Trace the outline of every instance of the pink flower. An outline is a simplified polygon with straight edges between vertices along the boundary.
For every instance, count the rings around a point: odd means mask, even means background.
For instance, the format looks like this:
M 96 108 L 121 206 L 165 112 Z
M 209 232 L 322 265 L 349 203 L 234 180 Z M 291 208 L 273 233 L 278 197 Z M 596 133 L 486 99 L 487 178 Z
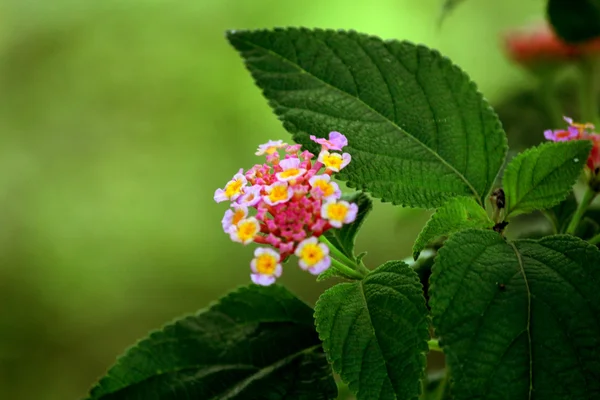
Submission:
M 314 139 L 324 147 L 316 162 L 314 154 L 302 150 L 300 145 L 288 145 L 280 141 L 270 141 L 258 147 L 257 155 L 266 155 L 266 163 L 255 165 L 244 174 L 242 169 L 224 188 L 215 192 L 215 201 L 230 200 L 232 209 L 226 211 L 222 221 L 223 229 L 233 241 L 244 244 L 255 243 L 267 246 L 256 249 L 251 265 L 251 280 L 261 285 L 271 285 L 282 273 L 282 262 L 293 254 L 298 254 L 300 267 L 315 275 L 328 268 L 331 263 L 328 246 L 318 241 L 319 236 L 331 229 L 352 222 L 356 217 L 357 205 L 337 200 L 342 196 L 339 186 L 331 180 L 331 174 L 344 168 L 351 160 L 350 154 L 333 153 L 329 150 L 339 150 L 347 145 L 347 138 L 338 132 L 331 132 L 328 139 Z M 279 151 L 284 147 L 286 152 L 284 159 L 280 159 Z
M 578 137 L 579 133 L 577 129 L 573 127 L 570 127 L 566 130 L 548 130 L 544 131 L 544 136 L 547 140 L 556 141 L 567 141 L 572 139 L 576 139 Z
M 282 267 L 280 263 L 280 255 L 274 250 L 267 248 L 257 248 L 254 253 L 255 256 L 251 262 L 251 268 L 252 272 L 251 277 L 252 281 L 256 284 L 267 286 L 275 282 L 276 278 L 280 277 L 282 273 Z
M 231 180 L 226 184 L 224 189 L 217 189 L 214 195 L 214 199 L 216 202 L 229 201 L 235 200 L 242 194 L 244 186 L 247 184 L 247 179 L 242 173 L 241 169 L 240 172 L 234 176 L 232 180 Z
M 267 143 L 259 145 L 259 146 L 255 154 L 259 156 L 264 154 L 271 155 L 277 152 L 277 150 L 283 148 L 287 146 L 287 143 L 285 143 L 281 140 L 274 141 L 270 140 Z
M 326 169 L 334 172 L 338 172 L 350 163 L 351 159 L 350 154 L 346 153 L 341 154 L 335 153 L 331 153 L 326 150 L 322 150 L 319 155 L 318 160 L 320 162 L 326 167 Z
M 289 158 L 279 162 L 279 166 L 283 169 L 281 172 L 276 173 L 276 176 L 279 181 L 285 182 L 294 180 L 305 174 L 307 170 L 301 167 L 301 160 L 297 158 Z
M 316 237 L 311 237 L 301 241 L 296 249 L 295 254 L 299 259 L 299 264 L 302 269 L 307 270 L 313 275 L 317 275 L 329 268 L 331 261 L 329 254 L 329 248 L 324 243 L 320 243 Z
M 333 227 L 340 228 L 344 224 L 352 223 L 355 219 L 358 211 L 358 206 L 353 203 L 351 204 L 345 201 L 330 201 L 322 205 L 321 212 L 322 218 L 327 219 Z
M 267 187 L 266 188 L 266 194 L 263 198 L 266 204 L 273 206 L 279 204 L 284 203 L 290 200 L 293 195 L 293 191 L 291 187 L 285 182 L 277 182 L 272 185 Z
M 347 138 L 342 134 L 335 131 L 329 132 L 329 140 L 322 138 L 318 138 L 311 134 L 310 139 L 315 142 L 322 145 L 322 150 L 342 150 L 342 148 L 348 145 Z
M 229 233 L 232 227 L 233 226 L 237 226 L 237 224 L 248 216 L 248 209 L 246 206 L 233 203 L 232 206 L 234 210 L 230 209 L 226 211 L 224 216 L 222 220 L 222 226 L 225 233 Z
M 309 179 L 309 183 L 312 188 L 311 193 L 316 197 L 320 197 L 326 200 L 331 199 L 337 199 L 341 197 L 341 192 L 338 185 L 334 182 L 330 182 L 331 178 L 328 174 L 321 175 L 315 175 Z
M 254 206 L 259 203 L 262 199 L 261 193 L 262 189 L 262 185 L 252 185 L 254 186 L 244 188 L 244 193 L 237 199 L 238 203 L 248 207 Z

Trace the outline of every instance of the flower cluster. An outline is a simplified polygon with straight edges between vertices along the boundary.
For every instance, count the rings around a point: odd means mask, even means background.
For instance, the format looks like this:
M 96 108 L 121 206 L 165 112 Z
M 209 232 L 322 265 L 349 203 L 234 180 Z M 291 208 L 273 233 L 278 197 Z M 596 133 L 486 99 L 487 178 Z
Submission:
M 567 129 L 547 130 L 544 133 L 545 139 L 553 141 L 584 140 L 592 140 L 592 149 L 586 164 L 593 176 L 597 176 L 600 171 L 600 135 L 594 132 L 595 126 L 590 123 L 580 123 L 574 122 L 570 117 L 563 117 L 568 125 Z
M 573 44 L 567 43 L 557 36 L 548 23 L 538 23 L 517 31 L 513 31 L 505 35 L 504 40 L 505 48 L 508 56 L 514 61 L 520 64 L 527 66 L 552 62 L 562 62 L 578 59 L 589 54 L 597 54 L 600 49 L 600 39 L 595 39 L 579 44 Z
M 307 151 L 301 151 L 301 145 L 289 145 L 280 141 L 271 141 L 258 147 L 256 155 L 266 157 L 266 163 L 255 165 L 245 172 L 241 169 L 222 189 L 217 189 L 213 197 L 216 202 L 229 201 L 231 206 L 226 212 L 222 220 L 223 229 L 233 241 L 248 244 L 252 242 L 273 246 L 256 248 L 250 265 L 252 282 L 262 285 L 271 285 L 282 273 L 282 262 L 294 253 L 298 258 L 300 267 L 315 275 L 327 269 L 331 263 L 328 246 L 317 239 L 330 228 L 338 228 L 355 220 L 358 209 L 357 205 L 341 200 L 341 192 L 337 184 L 331 181 L 331 175 L 347 166 L 351 159 L 350 154 L 340 152 L 348 143 L 346 137 L 338 132 L 331 132 L 328 139 L 310 136 L 311 140 L 321 145 L 321 151 L 315 161 L 315 155 Z

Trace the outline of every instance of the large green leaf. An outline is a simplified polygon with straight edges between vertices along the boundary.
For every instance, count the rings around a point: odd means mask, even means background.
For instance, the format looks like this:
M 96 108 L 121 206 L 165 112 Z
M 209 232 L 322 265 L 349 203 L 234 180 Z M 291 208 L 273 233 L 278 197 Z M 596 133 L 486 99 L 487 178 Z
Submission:
M 414 399 L 418 396 L 425 363 L 425 354 L 428 350 L 427 341 L 429 337 L 427 311 L 421 285 L 416 273 L 401 261 L 390 261 L 377 268 L 360 282 L 338 284 L 325 292 L 319 299 L 315 308 L 315 317 L 317 328 L 327 355 L 334 368 L 357 396 L 358 400 Z
M 549 0 L 547 4 L 547 10 L 548 18 L 558 35 L 568 42 L 583 42 L 600 36 L 600 0 Z
M 366 194 L 359 192 L 342 196 L 343 200 L 353 203 L 356 203 L 358 207 L 358 212 L 355 221 L 349 224 L 344 225 L 339 229 L 333 229 L 326 232 L 325 235 L 329 242 L 342 252 L 346 256 L 352 260 L 355 260 L 354 247 L 356 237 L 367 216 L 373 208 L 372 202 Z
M 227 38 L 241 54 L 264 95 L 295 140 L 316 151 L 317 146 L 309 140 L 310 133 L 325 138 L 330 131 L 339 131 L 348 137 L 349 145 L 346 149 L 352 156 L 352 162 L 337 175 L 350 186 L 371 192 L 373 196 L 397 204 L 429 208 L 440 206 L 447 198 L 459 195 L 473 196 L 482 204 L 503 162 L 506 151 L 506 138 L 496 115 L 465 73 L 436 51 L 406 42 L 388 41 L 354 32 L 289 28 L 257 31 L 230 31 Z
M 434 325 L 454 377 L 454 399 L 536 399 L 551 400 L 600 398 L 600 251 L 582 240 L 569 235 L 557 235 L 538 240 L 521 240 L 511 243 L 494 231 L 466 230 L 452 236 L 438 253 L 431 278 L 430 303 Z
M 437 209 L 418 236 L 413 247 L 413 258 L 416 260 L 424 247 L 434 239 L 441 236 L 446 236 L 461 230 L 469 228 L 490 228 L 494 226 L 494 222 L 489 218 L 486 212 L 473 198 L 465 197 L 456 197 L 448 201 L 441 207 Z
M 306 399 L 332 399 L 336 397 L 337 389 L 314 327 L 311 308 L 280 286 L 261 287 L 255 285 L 233 292 L 208 309 L 196 315 L 181 319 L 152 334 L 127 351 L 91 391 L 89 400 L 128 400 L 133 399 L 156 400 L 203 399 Z
M 558 204 L 565 199 L 570 192 L 586 161 L 591 148 L 591 141 L 585 140 L 562 142 L 547 142 L 529 149 L 512 159 L 504 171 L 503 180 L 503 186 L 506 198 L 506 218 L 537 210 L 544 210 Z

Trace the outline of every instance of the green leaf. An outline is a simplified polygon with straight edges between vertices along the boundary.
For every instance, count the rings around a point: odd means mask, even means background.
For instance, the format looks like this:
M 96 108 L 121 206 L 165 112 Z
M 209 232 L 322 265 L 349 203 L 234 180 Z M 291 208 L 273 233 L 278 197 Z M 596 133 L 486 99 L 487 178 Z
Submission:
M 551 400 L 600 398 L 600 251 L 582 240 L 569 235 L 550 236 L 540 240 L 520 240 L 510 243 L 495 231 L 467 230 L 452 236 L 438 253 L 431 278 L 430 303 L 434 325 L 453 375 L 455 399 L 538 399 Z
M 416 260 L 426 245 L 436 238 L 442 236 L 446 236 L 464 229 L 471 228 L 490 228 L 494 226 L 494 222 L 489 218 L 486 212 L 473 198 L 465 197 L 456 197 L 446 202 L 442 207 L 438 208 L 436 212 L 427 223 L 419 235 L 413 247 L 413 258 Z
M 356 259 L 354 252 L 355 239 L 363 223 L 373 207 L 372 202 L 366 194 L 359 192 L 348 195 L 343 195 L 342 199 L 349 202 L 358 204 L 358 212 L 355 220 L 353 223 L 345 225 L 339 229 L 333 229 L 326 232 L 325 235 L 329 242 L 333 245 L 345 255 L 352 260 Z
M 250 72 L 288 131 L 292 133 L 296 141 L 315 151 L 319 147 L 308 139 L 310 134 L 325 138 L 330 131 L 338 131 L 347 136 L 350 145 L 344 150 L 351 154 L 352 162 L 338 174 L 338 178 L 348 181 L 348 186 L 371 192 L 374 197 L 408 206 L 430 208 L 440 206 L 446 199 L 459 195 L 474 196 L 482 205 L 503 162 L 507 147 L 506 138 L 497 116 L 465 73 L 436 51 L 407 42 L 385 41 L 375 37 L 353 32 L 289 28 L 257 31 L 230 31 L 227 38 L 243 57 Z
M 329 360 L 359 400 L 416 399 L 420 391 L 420 382 L 425 366 L 425 354 L 428 350 L 428 311 L 426 307 L 421 285 L 415 272 L 402 261 L 390 261 L 377 268 L 360 282 L 338 284 L 325 292 L 319 299 L 315 308 L 315 318 L 318 332 Z
M 547 142 L 529 149 L 512 159 L 504 171 L 503 183 L 506 200 L 506 217 L 513 217 L 519 214 L 526 213 L 536 210 L 543 210 L 558 204 L 568 196 L 586 161 L 591 148 L 591 142 L 587 140 L 576 140 L 564 142 Z
M 252 285 L 233 292 L 208 309 L 196 315 L 180 319 L 149 336 L 127 351 L 91 391 L 90 400 L 144 399 L 149 400 L 208 399 L 332 399 L 336 397 L 337 389 L 314 327 L 311 308 L 280 286 L 263 287 Z
M 600 0 L 549 0 L 547 4 L 547 12 L 548 18 L 557 34 L 567 42 L 577 43 L 586 41 L 600 36 Z

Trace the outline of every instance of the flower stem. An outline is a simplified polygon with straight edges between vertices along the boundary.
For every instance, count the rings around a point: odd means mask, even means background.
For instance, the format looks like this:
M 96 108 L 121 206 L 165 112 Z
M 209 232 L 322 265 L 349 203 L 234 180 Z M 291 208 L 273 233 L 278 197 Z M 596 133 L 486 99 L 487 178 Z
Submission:
M 428 342 L 429 350 L 431 351 L 435 351 L 442 352 L 442 350 L 439 344 L 438 339 L 430 339 Z
M 581 220 L 587 209 L 595 197 L 597 193 L 593 190 L 591 188 L 587 187 L 585 192 L 567 228 L 566 233 L 573 235 L 578 227 Z
M 333 258 L 331 258 L 331 266 L 344 275 L 358 280 L 362 280 L 364 277 L 364 275 L 355 270 L 354 270 L 337 260 Z
M 588 239 L 588 243 L 593 244 L 591 245 L 595 245 L 599 243 L 600 243 L 600 234 L 598 234 L 592 237 L 593 238 Z
M 357 266 L 355 261 L 352 260 L 345 255 L 326 238 L 325 235 L 321 235 L 319 238 L 320 241 L 328 246 L 330 250 L 331 255 L 332 255 L 337 259 L 342 262 L 349 267 L 356 269 Z

